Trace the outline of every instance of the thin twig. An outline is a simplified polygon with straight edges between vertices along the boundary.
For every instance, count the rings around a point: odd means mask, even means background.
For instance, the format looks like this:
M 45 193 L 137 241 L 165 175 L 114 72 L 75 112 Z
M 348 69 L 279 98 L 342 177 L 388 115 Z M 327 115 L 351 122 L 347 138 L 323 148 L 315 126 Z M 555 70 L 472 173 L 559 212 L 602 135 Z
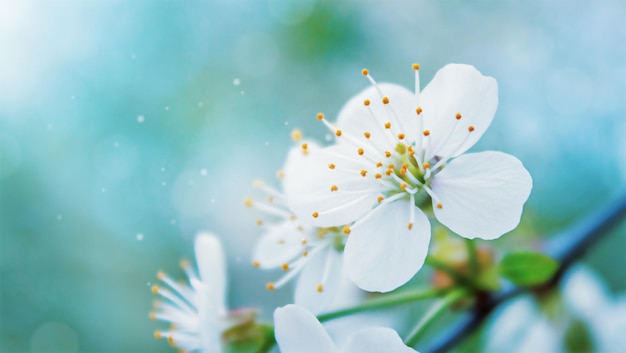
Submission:
M 560 263 L 560 268 L 548 284 L 553 286 L 560 280 L 564 272 L 599 240 L 613 228 L 619 224 L 621 219 L 626 215 L 626 193 L 619 198 L 608 204 L 597 212 L 581 220 L 556 236 L 548 243 L 547 252 Z M 498 294 L 482 300 L 478 300 L 474 310 L 457 321 L 450 330 L 435 338 L 429 348 L 419 350 L 423 352 L 443 353 L 450 350 L 477 329 L 485 320 L 493 310 L 510 299 L 524 293 L 530 292 L 538 288 L 522 288 L 511 286 Z

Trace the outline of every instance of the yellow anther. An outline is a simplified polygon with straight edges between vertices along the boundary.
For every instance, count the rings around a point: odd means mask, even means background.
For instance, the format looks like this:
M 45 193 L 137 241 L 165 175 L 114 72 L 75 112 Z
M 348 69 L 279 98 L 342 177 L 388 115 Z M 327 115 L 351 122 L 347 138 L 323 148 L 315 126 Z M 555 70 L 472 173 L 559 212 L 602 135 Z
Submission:
M 291 137 L 293 141 L 297 141 L 301 140 L 302 136 L 302 132 L 300 130 L 296 129 L 291 132 Z
M 424 136 L 429 136 L 430 135 L 430 131 L 428 130 L 424 130 L 423 133 Z
M 181 259 L 179 263 L 179 265 L 182 269 L 186 269 L 190 267 L 190 265 L 189 261 L 185 259 Z
M 408 185 L 406 183 L 402 183 L 401 185 L 400 183 L 400 189 L 403 191 L 405 191 Z
M 431 167 L 431 164 L 428 162 L 424 162 L 422 166 L 423 166 L 424 169 L 427 169 Z
M 416 109 L 416 113 L 419 115 L 421 114 L 423 110 L 422 109 L 421 107 L 417 107 Z
M 305 229 L 300 225 L 298 225 L 297 228 L 298 231 L 302 231 Z
M 253 199 L 249 198 L 248 198 L 244 200 L 244 205 L 247 207 L 252 207 L 254 203 Z
M 471 125 L 468 127 L 468 131 L 470 132 L 473 132 L 475 129 L 473 125 Z
M 294 214 L 291 214 L 289 217 L 290 220 L 296 220 L 297 218 L 298 217 Z
M 382 167 L 383 165 L 383 163 L 381 162 L 377 162 L 376 165 L 376 167 Z
M 365 132 L 363 133 L 365 137 L 369 139 L 371 136 L 372 135 L 368 132 Z
M 412 64 L 412 66 L 413 70 L 417 70 L 416 71 L 420 69 L 420 65 L 416 63 Z
M 363 148 L 359 148 L 357 151 L 359 155 L 363 155 L 364 153 L 364 152 Z
M 388 158 L 392 157 L 391 156 L 391 152 L 387 151 L 385 151 L 385 156 Z
M 386 175 L 389 176 L 393 173 L 393 170 L 389 169 L 388 168 L 385 172 Z
M 289 265 L 287 263 L 283 263 L 281 266 L 281 268 L 285 271 L 289 270 Z
M 316 288 L 317 292 L 322 293 L 323 291 L 323 286 L 322 284 L 318 284 Z
M 336 185 L 332 185 L 330 189 L 332 193 L 333 192 L 338 190 L 338 188 Z
M 303 150 L 307 150 L 308 148 L 308 143 L 303 143 L 301 146 L 301 147 Z
M 407 173 L 405 168 L 401 168 L 399 171 L 399 174 L 403 176 L 407 175 L 405 174 Z
M 307 239 L 305 238 L 304 237 L 301 241 L 302 246 L 303 245 L 306 245 L 307 243 Z
M 459 120 L 462 118 L 462 117 L 461 113 L 456 113 L 456 119 Z
M 384 197 L 382 196 L 378 196 L 377 199 L 377 200 L 380 204 L 384 199 Z
M 317 218 L 319 215 L 319 213 L 317 212 L 313 212 L 312 215 L 313 218 Z
M 259 219 L 256 220 L 256 224 L 260 226 L 261 225 L 263 224 L 263 220 L 259 218 Z
M 162 336 L 161 332 L 157 330 L 157 331 L 154 332 L 154 337 L 157 339 L 161 339 L 162 337 Z
M 443 203 L 438 203 L 437 202 L 436 207 L 440 209 L 443 207 L 442 204 Z
M 318 120 L 323 120 L 324 118 L 324 114 L 320 112 L 320 113 L 317 114 L 316 117 Z
M 149 314 L 149 318 L 153 321 L 157 320 L 156 319 L 156 314 L 154 312 L 150 312 Z
M 391 125 L 391 124 L 390 122 L 386 122 L 384 125 L 384 126 L 386 129 L 390 129 Z
M 362 73 L 364 76 L 368 76 L 369 74 L 369 73 L 368 69 L 364 68 L 363 70 L 362 68 Z
M 362 177 L 365 177 L 367 173 L 367 170 L 361 170 L 360 173 Z
M 351 230 L 349 226 L 344 226 L 342 230 L 344 234 L 349 235 L 351 232 Z
M 163 280 L 165 277 L 165 273 L 163 271 L 159 271 L 157 274 L 157 279 L 159 280 Z
M 252 262 L 252 265 L 257 268 L 261 267 L 260 266 L 260 262 L 256 260 Z
M 280 170 L 278 171 L 277 172 L 277 176 L 279 179 L 283 179 L 285 175 L 284 172 L 285 171 Z
M 408 227 L 409 230 L 411 230 L 413 226 L 413 223 L 408 223 L 407 227 Z
M 342 130 L 337 129 L 335 133 L 337 137 L 340 137 L 342 134 Z
M 394 169 L 395 167 L 396 166 L 392 163 L 388 164 L 387 168 L 390 169 Z
M 285 242 L 285 240 L 283 239 L 278 239 L 277 242 L 279 244 L 284 244 Z
M 369 106 L 370 105 L 370 101 L 369 99 L 365 99 L 363 103 L 364 103 L 365 106 Z
M 167 338 L 169 344 L 170 342 L 170 345 L 174 345 L 175 343 L 173 337 L 170 335 Z
M 398 133 L 398 138 L 399 140 L 403 140 L 405 138 L 405 134 L 401 133 L 399 135 Z
M 306 257 L 308 255 L 309 251 L 308 250 L 304 250 L 303 252 L 303 256 Z
M 151 288 L 152 293 L 157 294 L 159 290 L 159 287 L 157 285 L 153 285 Z
M 335 164 L 331 163 L 329 164 L 328 165 L 329 169 L 335 169 L 336 165 L 335 167 Z
M 270 282 L 271 283 L 267 283 L 266 287 L 269 291 L 273 291 L 275 290 L 275 286 L 274 284 Z
M 388 104 L 389 102 L 389 98 L 386 96 L 385 95 L 382 99 L 383 104 Z
M 381 179 L 382 178 L 382 174 L 378 173 L 375 175 L 376 180 L 377 179 Z

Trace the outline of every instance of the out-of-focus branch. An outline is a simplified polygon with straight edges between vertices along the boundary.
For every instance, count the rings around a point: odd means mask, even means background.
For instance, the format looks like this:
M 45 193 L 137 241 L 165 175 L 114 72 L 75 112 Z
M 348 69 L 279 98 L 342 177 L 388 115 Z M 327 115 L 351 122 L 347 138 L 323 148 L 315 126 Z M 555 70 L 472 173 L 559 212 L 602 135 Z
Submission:
M 603 236 L 620 223 L 620 220 L 626 216 L 626 193 L 619 198 L 608 204 L 595 213 L 584 218 L 556 236 L 548 243 L 546 251 L 560 263 L 560 268 L 549 282 L 548 286 L 558 283 L 564 272 Z M 491 313 L 494 309 L 517 295 L 537 290 L 539 288 L 522 288 L 511 286 L 495 295 L 478 299 L 473 310 L 458 320 L 450 329 L 434 339 L 429 347 L 419 351 L 438 353 L 446 352 L 462 341 L 479 327 Z

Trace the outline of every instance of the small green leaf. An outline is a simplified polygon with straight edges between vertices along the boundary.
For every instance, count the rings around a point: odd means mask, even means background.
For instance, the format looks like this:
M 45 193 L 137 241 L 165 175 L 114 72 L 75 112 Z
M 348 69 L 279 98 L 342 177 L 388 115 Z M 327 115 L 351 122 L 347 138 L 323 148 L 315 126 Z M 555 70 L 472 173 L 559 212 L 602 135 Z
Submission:
M 524 286 L 534 286 L 547 282 L 555 273 L 559 267 L 558 262 L 544 254 L 526 251 L 524 252 L 517 252 L 506 254 L 500 265 L 500 274 L 517 285 Z

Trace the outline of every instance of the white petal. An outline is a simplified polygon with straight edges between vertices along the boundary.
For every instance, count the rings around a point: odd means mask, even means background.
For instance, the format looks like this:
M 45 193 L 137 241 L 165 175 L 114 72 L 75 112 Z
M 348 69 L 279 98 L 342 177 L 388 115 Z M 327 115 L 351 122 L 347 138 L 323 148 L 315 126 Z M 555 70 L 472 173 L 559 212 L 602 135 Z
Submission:
M 417 351 L 405 345 L 399 336 L 396 331 L 388 328 L 378 327 L 363 329 L 352 335 L 343 350 L 344 353 L 416 353 Z
M 475 144 L 490 125 L 498 105 L 498 89 L 496 80 L 492 77 L 484 76 L 471 65 L 451 64 L 439 70 L 433 79 L 425 88 L 421 94 L 420 103 L 423 109 L 425 129 L 430 131 L 429 139 L 428 160 L 435 154 L 439 156 L 449 157 L 459 155 Z M 463 143 L 468 131 L 468 125 L 473 125 L 475 129 L 470 135 L 468 139 Z M 456 114 L 461 113 L 462 118 L 457 123 Z M 448 138 L 452 129 L 452 135 Z
M 210 290 L 212 295 L 215 299 L 215 305 L 222 310 L 226 307 L 225 303 L 226 285 L 226 269 L 223 249 L 220 241 L 218 237 L 210 233 L 201 233 L 196 236 L 195 243 L 195 250 L 197 263 L 201 280 Z
M 280 267 L 282 264 L 291 262 L 297 256 L 301 254 L 303 250 L 302 239 L 308 237 L 304 230 L 299 230 L 299 224 L 291 220 L 286 220 L 276 224 L 268 225 L 268 229 L 261 237 L 257 243 L 253 255 L 253 261 L 258 261 L 261 268 L 266 269 Z
M 463 155 L 455 159 L 438 174 L 433 179 L 431 186 L 435 195 L 439 197 L 443 207 L 439 208 L 435 207 L 436 203 L 433 199 L 433 209 L 438 220 L 453 231 L 466 238 L 479 238 L 489 240 L 494 239 L 515 228 L 519 223 L 523 206 L 529 195 L 532 187 L 532 180 L 528 172 L 517 158 L 501 152 L 488 151 L 479 153 Z
M 589 268 L 582 265 L 578 265 L 568 270 L 560 284 L 563 299 L 569 310 L 580 318 L 590 320 L 605 308 L 610 306 L 611 301 L 610 292 L 606 285 L 597 274 Z
M 416 113 L 417 99 L 413 92 L 401 86 L 387 83 L 377 85 L 385 97 L 389 97 L 389 104 L 383 104 L 381 96 L 374 87 L 369 87 L 349 100 L 342 109 L 337 120 L 337 127 L 356 137 L 365 144 L 372 143 L 381 151 L 391 150 L 395 147 L 397 142 L 396 138 L 399 133 L 404 133 L 408 142 L 413 142 L 418 131 L 418 117 Z M 366 131 L 372 134 L 369 140 L 363 136 Z M 391 122 L 391 127 L 388 131 L 384 126 L 386 122 Z M 371 102 L 369 106 L 364 105 L 365 98 Z M 339 143 L 346 139 L 338 138 Z
M 298 280 L 295 293 L 295 304 L 301 305 L 305 307 L 313 313 L 318 314 L 324 311 L 334 299 L 339 289 L 341 283 L 342 255 L 331 246 L 328 246 L 327 250 L 320 252 L 307 262 Z M 318 284 L 322 284 L 322 292 L 318 291 Z
M 357 226 L 353 227 L 345 248 L 344 256 L 344 269 L 346 273 L 356 285 L 365 290 L 372 291 L 387 292 L 397 288 L 411 279 L 422 266 L 427 255 L 430 238 L 430 224 L 428 219 L 422 211 L 407 200 L 399 200 L 380 206 L 364 221 Z M 408 229 L 411 210 L 415 213 L 412 229 Z
M 275 333 L 276 340 L 280 349 L 281 353 L 339 353 L 338 349 L 332 341 L 327 333 L 315 316 L 305 309 L 296 305 L 288 305 L 277 309 L 274 311 Z
M 357 149 L 347 145 L 336 145 L 318 150 L 311 150 L 306 156 L 301 153 L 291 153 L 285 169 L 284 189 L 290 209 L 297 215 L 300 221 L 322 227 L 338 226 L 352 222 L 371 209 L 382 187 L 374 177 L 373 168 L 376 166 L 357 154 Z M 359 172 L 364 169 L 369 171 L 367 177 L 363 177 Z M 331 170 L 328 166 L 331 162 L 337 167 Z M 333 185 L 338 187 L 338 191 L 330 191 Z M 315 211 L 320 215 L 316 218 L 312 216 Z

